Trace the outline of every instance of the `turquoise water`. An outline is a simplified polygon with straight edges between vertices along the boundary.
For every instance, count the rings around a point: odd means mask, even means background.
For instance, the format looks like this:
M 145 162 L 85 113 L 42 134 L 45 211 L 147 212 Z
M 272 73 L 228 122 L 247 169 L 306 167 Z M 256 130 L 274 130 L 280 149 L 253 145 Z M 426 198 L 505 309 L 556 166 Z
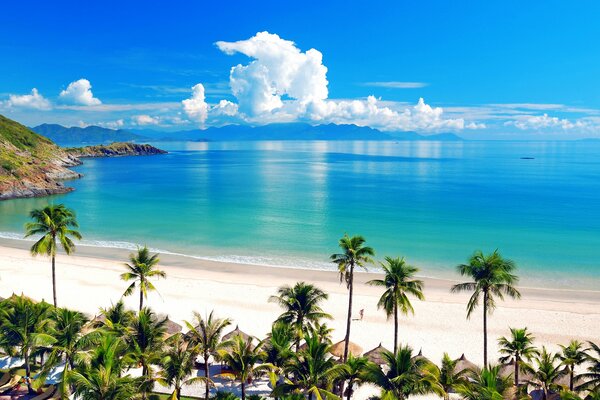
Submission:
M 331 268 L 327 257 L 336 250 L 337 239 L 346 232 L 364 235 L 379 257 L 402 255 L 421 268 L 423 276 L 456 277 L 453 266 L 464 261 L 476 249 L 491 251 L 498 248 L 502 254 L 517 261 L 524 285 L 599 289 L 600 275 L 600 143 L 590 142 L 235 142 L 193 143 L 158 143 L 171 153 L 161 156 L 85 160 L 84 166 L 76 168 L 85 178 L 68 183 L 77 189 L 69 194 L 40 199 L 25 199 L 0 202 L 0 229 L 6 237 L 21 233 L 29 211 L 50 202 L 63 202 L 76 210 L 87 244 L 133 248 L 134 243 L 146 244 L 160 251 L 214 259 L 283 266 Z

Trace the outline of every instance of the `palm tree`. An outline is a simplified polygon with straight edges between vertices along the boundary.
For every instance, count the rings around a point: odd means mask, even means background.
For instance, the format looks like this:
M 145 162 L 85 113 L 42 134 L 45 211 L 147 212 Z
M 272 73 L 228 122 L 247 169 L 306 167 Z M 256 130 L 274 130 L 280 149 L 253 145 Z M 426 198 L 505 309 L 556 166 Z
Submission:
M 224 329 L 231 324 L 231 319 L 221 319 L 214 316 L 213 311 L 211 311 L 208 317 L 204 318 L 198 313 L 194 313 L 195 326 L 186 321 L 189 331 L 186 335 L 191 344 L 198 347 L 198 351 L 202 356 L 204 360 L 204 366 L 205 378 L 210 379 L 210 367 L 209 358 L 228 343 L 221 342 L 222 333 Z M 209 386 L 206 384 L 205 395 L 206 400 L 209 400 Z
M 593 393 L 596 392 L 600 392 L 600 346 L 592 342 L 588 342 L 590 347 L 587 351 L 586 361 L 588 362 L 587 372 L 578 375 L 577 378 L 584 382 L 577 387 L 577 390 L 587 390 Z
M 508 397 L 509 390 L 512 384 L 509 377 L 504 378 L 499 374 L 500 365 L 493 366 L 489 365 L 482 370 L 470 372 L 469 380 L 456 386 L 457 393 L 461 395 L 462 399 L 467 400 L 503 400 Z
M 31 211 L 30 218 L 34 220 L 25 225 L 25 237 L 41 234 L 43 236 L 33 244 L 30 250 L 33 256 L 43 254 L 51 257 L 52 270 L 53 302 L 54 306 L 57 307 L 55 258 L 59 245 L 69 256 L 75 249 L 75 245 L 71 237 L 80 240 L 82 237 L 80 233 L 73 228 L 79 228 L 74 211 L 65 207 L 62 203 L 58 205 L 50 205 L 43 208 Z
M 495 310 L 496 304 L 495 297 L 503 300 L 505 295 L 517 299 L 521 297 L 520 293 L 514 286 L 518 281 L 518 277 L 513 273 L 516 268 L 514 262 L 508 259 L 503 259 L 496 249 L 492 254 L 485 255 L 480 251 L 475 252 L 469 260 L 469 264 L 461 264 L 457 268 L 461 275 L 471 277 L 474 281 L 454 285 L 450 291 L 455 292 L 472 291 L 473 293 L 467 305 L 467 318 L 471 318 L 470 317 L 478 305 L 481 297 L 483 298 L 484 367 L 488 365 L 487 352 L 487 315 Z
M 117 337 L 124 339 L 129 335 L 132 324 L 135 318 L 135 313 L 126 309 L 123 301 L 119 300 L 118 302 L 105 309 L 101 309 L 100 316 L 92 321 L 92 326 L 96 328 L 100 328 Z
M 347 394 L 347 400 L 351 399 L 353 393 L 353 389 L 354 385 L 360 386 L 361 384 L 365 383 L 365 375 L 369 362 L 366 357 L 355 357 L 350 353 L 345 365 L 345 367 L 342 373 L 341 379 L 348 381 Z
M 408 296 L 411 295 L 420 300 L 424 300 L 423 289 L 424 281 L 414 279 L 415 274 L 419 271 L 417 268 L 406 264 L 404 258 L 399 258 L 385 257 L 385 263 L 381 263 L 385 275 L 383 279 L 377 279 L 366 282 L 369 284 L 386 288 L 378 303 L 378 308 L 383 308 L 388 318 L 394 317 L 394 353 L 397 349 L 398 345 L 398 313 L 400 312 L 404 315 L 408 315 L 409 312 L 414 314 L 414 310 Z
M 197 377 L 191 376 L 193 371 L 195 359 L 198 354 L 197 347 L 188 345 L 184 337 L 180 332 L 168 338 L 169 346 L 161 363 L 162 368 L 161 377 L 158 382 L 165 386 L 172 386 L 174 390 L 171 397 L 172 400 L 180 400 L 182 387 L 186 385 L 202 382 L 206 385 L 212 385 L 212 381 L 205 377 Z
M 293 326 L 295 331 L 295 341 L 296 351 L 298 351 L 300 341 L 308 330 L 312 328 L 322 319 L 331 319 L 331 316 L 323 311 L 320 306 L 322 302 L 328 299 L 328 295 L 314 285 L 303 282 L 298 282 L 293 287 L 287 286 L 283 286 L 278 289 L 278 295 L 269 297 L 269 301 L 279 304 L 285 311 L 276 320 Z
M 345 280 L 349 293 L 348 308 L 346 330 L 344 352 L 342 360 L 344 362 L 347 360 L 351 326 L 352 314 L 353 286 L 354 271 L 355 267 L 360 267 L 366 270 L 365 264 L 372 263 L 372 257 L 375 253 L 371 247 L 365 246 L 365 239 L 361 236 L 357 235 L 350 237 L 346 234 L 339 241 L 339 246 L 343 252 L 338 254 L 331 255 L 330 259 L 338 266 L 338 270 L 340 274 L 340 282 Z
M 380 398 L 383 400 L 394 399 L 404 400 L 413 395 L 423 395 L 433 393 L 443 397 L 444 391 L 439 382 L 439 369 L 424 357 L 415 357 L 411 348 L 407 346 L 400 346 L 395 354 L 386 350 L 381 354 L 386 362 L 386 368 L 382 368 L 376 364 L 370 363 L 367 367 L 364 379 L 380 388 L 381 392 Z
M 167 330 L 166 328 L 167 318 L 158 318 L 153 311 L 145 306 L 131 322 L 131 328 L 125 340 L 129 348 L 130 356 L 134 362 L 142 367 L 142 376 L 148 383 L 148 389 L 151 389 L 150 382 L 153 382 L 151 365 L 156 364 L 160 361 L 164 344 L 164 337 Z M 146 399 L 147 392 L 145 389 L 142 393 L 142 399 Z
M 9 355 L 17 355 L 24 361 L 26 382 L 29 392 L 33 394 L 31 383 L 31 374 L 32 354 L 39 349 L 43 348 L 47 348 L 57 340 L 47 333 L 51 326 L 51 321 L 49 318 L 51 307 L 48 303 L 43 302 L 39 303 L 35 303 L 31 300 L 23 296 L 13 296 L 9 301 L 8 307 L 4 307 L 0 312 L 0 347 L 4 349 Z
M 511 328 L 511 338 L 502 337 L 497 340 L 500 347 L 499 352 L 505 356 L 500 358 L 500 362 L 504 363 L 508 362 L 512 358 L 514 361 L 514 385 L 517 389 L 519 385 L 519 372 L 523 365 L 523 359 L 529 360 L 534 356 L 538 355 L 539 351 L 532 345 L 534 338 L 527 330 L 527 328 L 519 329 L 515 328 Z
M 121 279 L 125 281 L 133 281 L 122 296 L 127 296 L 131 295 L 137 286 L 139 289 L 139 310 L 142 310 L 144 298 L 147 298 L 147 292 L 157 290 L 149 280 L 152 278 L 166 278 L 166 273 L 156 268 L 159 261 L 158 254 L 151 255 L 148 248 L 145 246 L 142 248 L 138 248 L 137 254 L 134 253 L 130 254 L 130 263 L 124 263 L 129 271 L 121 274 Z
M 246 383 L 255 376 L 263 372 L 268 372 L 273 366 L 262 362 L 266 356 L 262 350 L 263 342 L 259 342 L 254 346 L 252 336 L 246 340 L 241 336 L 236 336 L 232 341 L 231 345 L 226 349 L 220 349 L 218 353 L 224 363 L 228 365 L 231 371 L 220 374 L 221 376 L 240 381 L 241 385 L 241 396 L 242 400 L 246 400 L 246 392 L 245 394 Z
M 456 391 L 457 385 L 463 385 L 467 382 L 466 377 L 468 371 L 464 370 L 456 371 L 456 366 L 459 360 L 454 360 L 446 353 L 444 353 L 442 360 L 439 379 L 439 383 L 443 389 L 443 394 L 444 400 L 450 400 L 450 393 Z
M 97 331 L 93 331 L 86 334 L 85 329 L 86 325 L 89 321 L 83 313 L 63 308 L 56 308 L 51 316 L 53 323 L 50 330 L 50 334 L 56 341 L 52 347 L 52 351 L 45 365 L 47 368 L 60 364 L 64 358 L 64 366 L 61 383 L 61 393 L 68 397 L 69 393 L 69 389 L 67 383 L 67 378 L 71 372 L 75 369 L 77 361 L 81 359 L 91 346 L 94 340 L 100 339 Z
M 586 361 L 587 354 L 584 348 L 582 343 L 576 340 L 571 340 L 568 346 L 560 345 L 561 351 L 558 356 L 562 363 L 566 368 L 569 375 L 569 390 L 572 391 L 574 390 L 574 371 L 576 366 L 580 366 L 582 364 Z
M 122 376 L 123 371 L 130 360 L 126 352 L 127 347 L 122 339 L 108 334 L 103 336 L 85 362 L 80 363 L 67 377 L 67 382 L 73 385 L 76 398 L 84 400 L 128 400 L 132 398 L 138 393 L 144 382 L 141 378 L 136 379 L 129 376 Z
M 292 358 L 293 353 L 292 349 L 293 343 L 294 345 L 295 334 L 290 326 L 280 321 L 276 321 L 273 325 L 264 346 L 265 357 L 265 361 L 275 367 L 278 373 L 280 373 Z
M 278 384 L 273 391 L 272 396 L 276 397 L 298 393 L 308 395 L 308 399 L 312 400 L 313 396 L 320 400 L 324 398 L 336 398 L 332 391 L 334 379 L 343 378 L 345 373 L 348 371 L 348 367 L 342 364 L 337 364 L 333 358 L 328 354 L 330 346 L 328 343 L 322 341 L 315 335 L 306 336 L 306 347 L 295 353 L 286 368 L 287 373 L 293 376 L 293 381 L 287 380 L 283 383 Z
M 546 350 L 545 346 L 543 346 L 542 350 L 536 358 L 534 358 L 535 367 L 531 371 L 534 377 L 528 382 L 531 384 L 541 389 L 543 394 L 543 399 L 546 400 L 552 391 L 561 391 L 561 386 L 556 382 L 567 373 L 563 368 L 561 368 L 559 356 Z

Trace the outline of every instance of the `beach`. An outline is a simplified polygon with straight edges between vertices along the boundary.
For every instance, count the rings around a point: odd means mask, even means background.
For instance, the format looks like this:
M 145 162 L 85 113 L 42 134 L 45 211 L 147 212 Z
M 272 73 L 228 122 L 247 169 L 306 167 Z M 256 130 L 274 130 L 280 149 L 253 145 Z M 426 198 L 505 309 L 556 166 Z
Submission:
M 347 291 L 336 272 L 259 266 L 199 260 L 162 254 L 160 264 L 168 278 L 154 282 L 159 293 L 150 293 L 147 304 L 158 312 L 185 326 L 183 321 L 191 320 L 193 310 L 204 314 L 214 310 L 218 316 L 231 318 L 240 329 L 261 339 L 269 332 L 272 321 L 282 312 L 277 305 L 267 301 L 279 286 L 304 281 L 312 283 L 329 293 L 329 299 L 322 307 L 335 318 L 327 324 L 334 329 L 333 341 L 343 340 L 347 307 Z M 600 333 L 600 292 L 521 288 L 522 300 L 501 302 L 489 319 L 489 348 L 491 361 L 497 359 L 496 338 L 509 334 L 509 327 L 527 327 L 536 337 L 536 346 L 546 345 L 553 350 L 572 339 L 598 341 Z M 425 301 L 412 300 L 416 315 L 400 317 L 399 340 L 438 363 L 445 351 L 457 358 L 462 354 L 475 363 L 482 364 L 482 318 L 480 309 L 467 321 L 465 309 L 468 294 L 450 294 L 453 281 L 425 278 Z M 119 300 L 127 285 L 118 277 L 124 270 L 122 263 L 127 260 L 128 250 L 88 247 L 81 246 L 73 256 L 57 255 L 57 285 L 59 306 L 80 310 L 92 316 L 98 314 L 100 307 L 107 307 Z M 31 257 L 27 249 L 31 242 L 15 240 L 2 240 L 0 248 L 0 296 L 7 297 L 13 293 L 24 294 L 36 300 L 51 301 L 52 290 L 50 260 L 44 257 Z M 353 322 L 351 339 L 366 351 L 381 343 L 389 349 L 393 345 L 393 325 L 377 307 L 380 289 L 366 285 L 366 281 L 379 277 L 377 273 L 356 273 L 353 319 L 359 317 L 359 310 L 364 309 L 364 318 Z M 137 296 L 126 297 L 126 304 L 133 309 L 137 308 Z

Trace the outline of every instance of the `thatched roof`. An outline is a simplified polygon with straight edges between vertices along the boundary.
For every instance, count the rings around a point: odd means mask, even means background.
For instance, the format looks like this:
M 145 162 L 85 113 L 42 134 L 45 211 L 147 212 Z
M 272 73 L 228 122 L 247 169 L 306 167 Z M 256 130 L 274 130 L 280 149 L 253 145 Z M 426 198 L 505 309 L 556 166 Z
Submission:
M 171 320 L 167 317 L 166 324 L 165 323 L 166 331 L 167 336 L 171 336 L 182 331 L 182 326 L 179 324 Z
M 340 358 L 344 356 L 345 341 L 343 340 L 334 344 L 330 347 L 329 352 L 333 355 Z M 350 341 L 348 349 L 348 353 L 358 357 L 362 353 L 363 349 L 357 344 Z
M 457 373 L 464 370 L 471 370 L 475 371 L 479 369 L 479 367 L 474 363 L 468 360 L 463 353 L 459 359 L 455 360 L 457 363 L 455 367 L 454 373 Z
M 510 376 L 514 379 L 515 362 L 512 360 L 508 363 L 500 365 L 499 374 L 501 377 L 505 378 Z M 519 368 L 519 384 L 524 384 L 528 382 L 528 381 L 532 379 L 532 375 L 530 373 L 526 372 Z
M 251 337 L 250 335 L 244 332 L 239 329 L 239 326 L 236 325 L 236 328 L 232 331 L 224 335 L 223 334 L 222 340 L 225 341 L 231 340 L 238 336 L 242 337 L 245 341 L 248 341 Z
M 431 362 L 428 358 L 423 355 L 422 350 L 421 348 L 419 351 L 420 352 L 411 358 L 415 360 L 418 359 L 422 359 L 428 361 L 426 362 Z
M 368 360 L 376 364 L 381 365 L 386 364 L 386 360 L 384 359 L 383 354 L 385 352 L 390 352 L 384 347 L 383 347 L 381 343 L 376 347 L 368 351 L 363 354 Z

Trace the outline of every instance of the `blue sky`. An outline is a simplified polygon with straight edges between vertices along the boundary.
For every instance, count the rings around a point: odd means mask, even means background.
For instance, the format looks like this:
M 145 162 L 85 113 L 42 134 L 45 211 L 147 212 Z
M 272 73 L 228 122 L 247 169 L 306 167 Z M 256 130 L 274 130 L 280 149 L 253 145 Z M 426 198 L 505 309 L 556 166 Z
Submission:
M 384 130 L 415 130 L 426 133 L 452 131 L 469 138 L 557 138 L 600 137 L 600 25 L 600 3 L 592 1 L 386 2 L 168 2 L 103 2 L 97 5 L 80 2 L 22 2 L 5 3 L 0 19 L 0 112 L 29 125 L 46 122 L 73 125 L 100 124 L 109 127 L 175 130 L 235 123 L 258 125 L 271 122 L 354 123 Z

